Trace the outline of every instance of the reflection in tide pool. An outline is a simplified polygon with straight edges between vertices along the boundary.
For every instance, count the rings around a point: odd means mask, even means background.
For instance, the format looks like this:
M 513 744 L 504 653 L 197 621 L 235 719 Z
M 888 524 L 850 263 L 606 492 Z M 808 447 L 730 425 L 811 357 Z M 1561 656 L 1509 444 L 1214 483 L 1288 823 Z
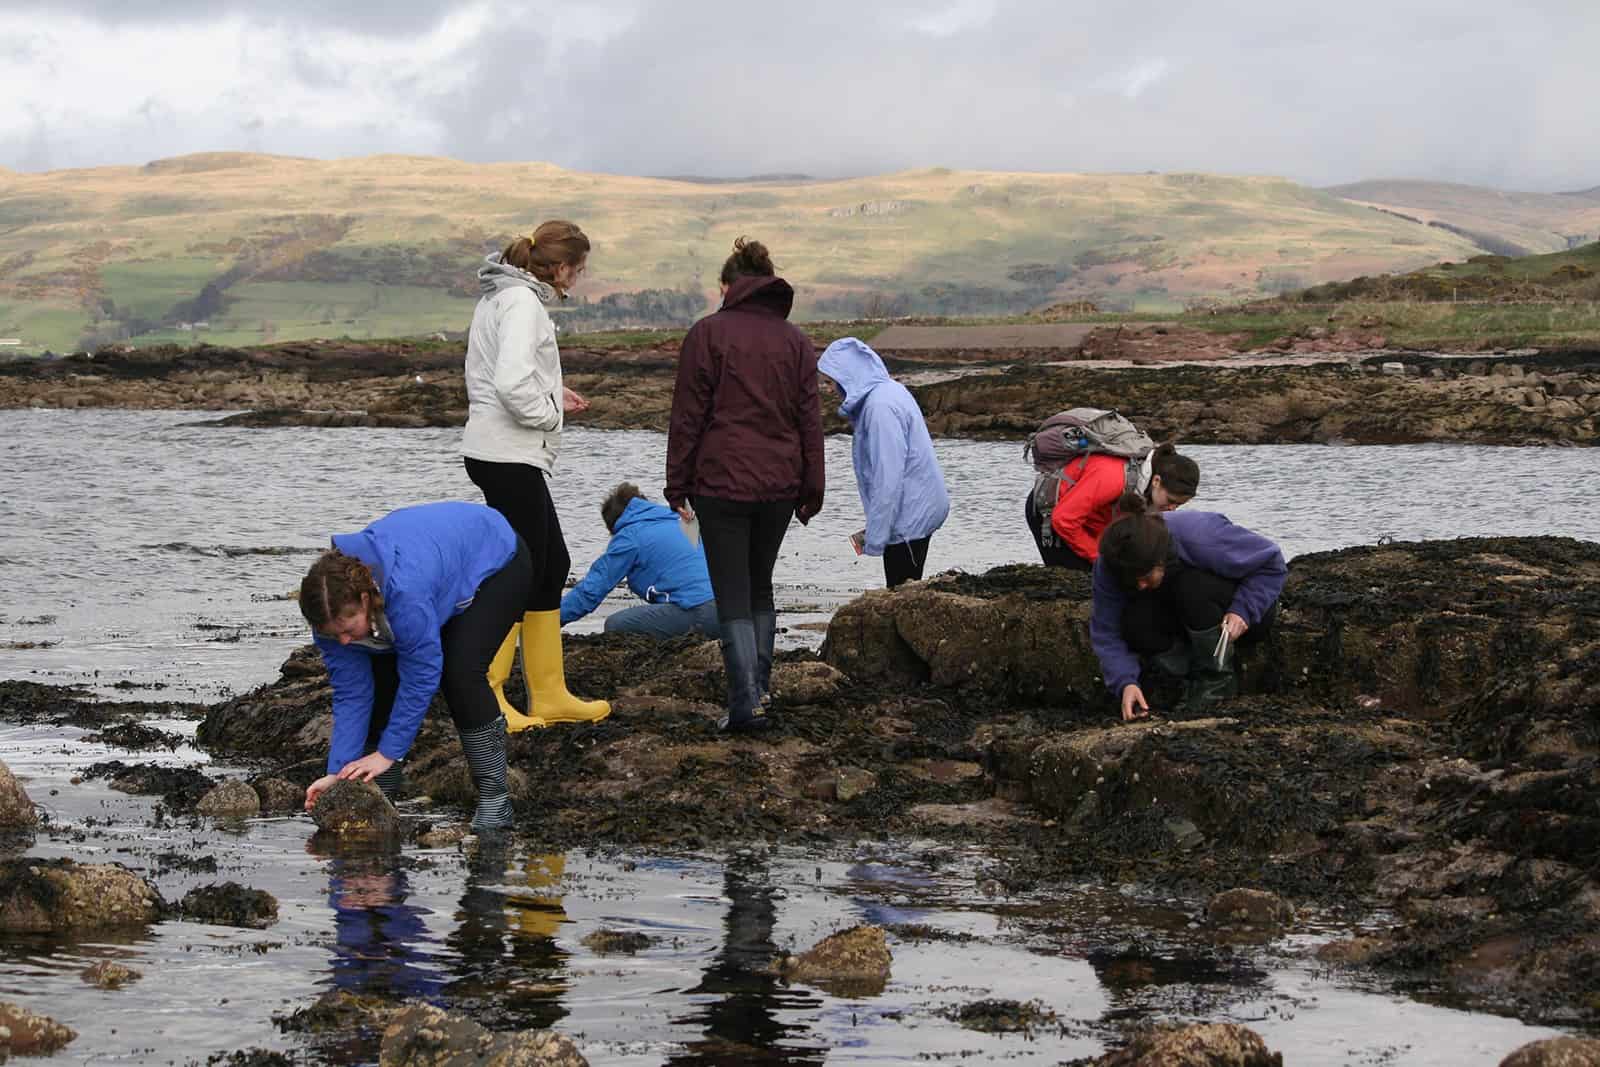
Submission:
M 1014 894 L 991 877 L 1006 856 L 927 842 L 880 843 L 815 851 L 759 845 L 727 855 L 548 853 L 520 846 L 351 856 L 318 851 L 305 817 L 255 818 L 239 827 L 155 817 L 156 801 L 70 780 L 88 763 L 109 758 L 189 765 L 206 761 L 195 748 L 133 755 L 85 739 L 77 728 L 0 727 L 5 759 L 52 816 L 30 855 L 124 864 L 149 876 L 170 901 L 198 885 L 231 880 L 275 895 L 280 920 L 263 931 L 168 920 L 115 938 L 0 938 L 0 998 L 50 1015 L 80 1033 L 52 1064 L 204 1063 L 213 1054 L 248 1048 L 277 1049 L 312 1063 L 374 1063 L 381 1037 L 372 1027 L 308 1032 L 292 1018 L 332 989 L 390 1001 L 419 998 L 466 1013 L 490 1028 L 553 1027 L 575 1040 L 593 1064 L 654 1065 L 988 1062 L 1054 1064 L 1099 1053 L 1132 1021 L 1147 1018 L 1245 1022 L 1296 1065 L 1492 1065 L 1514 1048 L 1553 1032 L 1363 989 L 1310 961 L 1309 951 L 1334 933 L 1316 917 L 1299 934 L 1258 947 L 1227 946 L 1193 927 L 1197 905 L 1098 886 L 1053 886 Z M 884 924 L 894 958 L 883 991 L 848 994 L 783 982 L 768 971 L 773 958 L 863 921 Z M 990 998 L 1033 1003 L 1038 1021 L 1028 1034 L 979 1032 L 956 1021 L 961 1011 Z M 116 959 L 146 976 L 115 992 L 88 987 L 79 972 L 100 959 Z M 193 722 L 166 721 L 155 727 L 192 737 Z
M 194 412 L 10 411 L 0 421 L 0 677 L 172 686 L 176 696 L 245 690 L 274 678 L 277 666 L 307 634 L 288 595 L 331 531 L 352 530 L 395 507 L 436 499 L 479 499 L 458 457 L 459 430 L 226 429 L 195 426 L 205 416 Z M 1430 446 L 1372 447 L 1192 447 L 1203 471 L 1197 506 L 1218 510 L 1277 539 L 1290 555 L 1395 539 L 1546 533 L 1600 540 L 1600 497 L 1589 488 L 1595 463 L 1592 450 Z M 958 568 L 973 572 L 1037 558 L 1021 517 L 1021 502 L 1032 478 L 1018 442 L 936 441 L 953 499 L 952 518 L 933 540 L 928 571 Z M 829 486 L 825 510 L 808 526 L 792 525 L 775 572 L 788 643 L 817 643 L 820 626 L 837 605 L 883 581 L 879 562 L 856 557 L 846 538 L 862 524 L 845 437 L 828 439 Z M 666 441 L 661 433 L 570 430 L 552 487 L 578 576 L 605 547 L 598 505 L 610 487 L 627 478 L 659 498 Z M 620 594 L 570 630 L 589 633 L 626 601 Z

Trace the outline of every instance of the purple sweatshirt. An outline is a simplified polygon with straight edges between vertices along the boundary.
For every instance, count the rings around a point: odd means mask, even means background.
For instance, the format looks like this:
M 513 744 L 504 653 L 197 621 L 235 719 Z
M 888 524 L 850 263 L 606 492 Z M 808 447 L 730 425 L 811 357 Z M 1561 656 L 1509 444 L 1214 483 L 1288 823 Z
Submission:
M 1229 610 L 1255 627 L 1278 599 L 1286 579 L 1286 563 L 1280 548 L 1273 542 L 1245 528 L 1233 524 L 1221 513 L 1197 511 L 1174 511 L 1161 514 L 1171 534 L 1172 550 L 1185 564 L 1239 582 Z M 1128 596 L 1100 559 L 1093 567 L 1093 605 L 1090 623 L 1091 643 L 1099 659 L 1105 684 L 1113 695 L 1118 697 L 1126 686 L 1140 682 L 1139 656 L 1128 647 L 1121 634 L 1121 620 Z

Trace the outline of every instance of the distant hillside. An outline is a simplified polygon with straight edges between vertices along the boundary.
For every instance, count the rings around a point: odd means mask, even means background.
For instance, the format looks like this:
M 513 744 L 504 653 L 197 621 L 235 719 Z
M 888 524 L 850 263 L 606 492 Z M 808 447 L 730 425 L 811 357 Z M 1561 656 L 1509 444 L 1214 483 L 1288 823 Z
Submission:
M 921 171 L 839 181 L 761 179 L 724 184 L 579 173 L 540 163 L 478 165 L 437 158 L 386 156 L 334 161 L 208 152 L 131 167 L 0 175 L 0 337 L 22 337 L 28 350 L 63 350 L 121 340 L 248 344 L 308 337 L 404 336 L 465 329 L 476 294 L 474 272 L 482 256 L 546 217 L 579 220 L 595 242 L 588 276 L 562 320 L 573 329 L 685 323 L 712 306 L 715 273 L 735 237 L 745 233 L 765 240 L 799 293 L 797 317 L 826 318 L 912 314 L 1002 314 L 1087 298 L 1109 308 L 1170 311 L 1199 298 L 1247 299 L 1362 274 L 1407 270 L 1480 251 L 1470 239 L 1277 178 L 1170 174 L 1103 175 Z
M 1557 303 L 1565 301 L 1600 301 L 1600 241 L 1563 252 L 1517 258 L 1483 254 L 1462 262 L 1446 262 L 1403 274 L 1365 277 L 1313 287 L 1292 295 L 1289 299 L 1315 303 L 1355 300 L 1382 301 L 1473 301 Z
M 1426 181 L 1368 181 L 1326 188 L 1327 193 L 1466 237 L 1488 253 L 1513 256 L 1561 251 L 1600 239 L 1600 187 L 1580 193 L 1550 194 L 1508 192 L 1478 187 Z

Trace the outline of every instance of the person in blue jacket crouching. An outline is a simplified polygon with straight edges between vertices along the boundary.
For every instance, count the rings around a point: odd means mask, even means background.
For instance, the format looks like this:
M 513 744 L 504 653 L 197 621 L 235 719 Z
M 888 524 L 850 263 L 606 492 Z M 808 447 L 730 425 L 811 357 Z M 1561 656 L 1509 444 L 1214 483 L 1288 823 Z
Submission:
M 839 411 L 853 426 L 852 459 L 867 526 L 857 550 L 866 555 L 882 557 L 888 588 L 923 576 L 931 538 L 947 518 L 951 502 L 923 415 L 912 393 L 890 377 L 878 353 L 857 338 L 846 337 L 829 344 L 819 361 L 819 371 L 837 385 L 844 398 Z
M 336 535 L 302 581 L 299 602 L 328 670 L 333 691 L 333 726 L 326 774 L 307 789 L 307 810 L 338 779 L 373 781 L 391 798 L 400 783 L 400 762 L 413 744 L 433 697 L 442 688 L 479 796 L 471 825 L 478 830 L 505 829 L 513 822 L 507 778 L 506 729 L 495 687 L 505 681 L 491 676 L 492 663 L 510 627 L 521 617 L 533 576 L 529 550 L 500 513 L 477 503 L 434 503 L 399 509 L 354 534 Z
M 664 505 L 646 500 L 636 484 L 619 483 L 601 505 L 602 518 L 612 535 L 605 553 L 593 563 L 584 578 L 561 598 L 560 620 L 563 625 L 588 615 L 625 578 L 630 590 L 645 602 L 614 613 L 604 620 L 606 633 L 635 633 L 663 639 L 695 632 L 714 637 L 721 634 L 703 547 L 690 539 L 678 514 Z

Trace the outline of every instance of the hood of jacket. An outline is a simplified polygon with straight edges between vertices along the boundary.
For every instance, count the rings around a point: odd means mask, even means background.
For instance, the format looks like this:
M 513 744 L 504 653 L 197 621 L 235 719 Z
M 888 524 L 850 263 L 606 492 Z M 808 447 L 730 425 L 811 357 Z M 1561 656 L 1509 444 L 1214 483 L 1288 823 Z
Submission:
M 617 519 L 613 533 L 620 533 L 625 527 L 657 521 L 671 521 L 675 523 L 679 521 L 679 516 L 667 506 L 638 497 L 629 501 L 624 511 Z
M 484 265 L 476 272 L 482 296 L 491 296 L 508 288 L 527 288 L 532 290 L 546 306 L 558 305 L 561 299 L 553 286 L 516 267 L 502 262 L 500 253 L 494 253 L 485 257 Z
M 722 301 L 721 310 L 730 310 L 736 308 L 766 311 L 786 319 L 792 310 L 795 290 L 782 277 L 774 276 L 746 276 L 736 279 L 730 286 Z
M 845 397 L 839 409 L 841 415 L 853 421 L 866 397 L 877 385 L 892 380 L 879 355 L 865 343 L 854 337 L 846 337 L 835 341 L 828 346 L 819 360 L 818 370 L 839 384 Z

